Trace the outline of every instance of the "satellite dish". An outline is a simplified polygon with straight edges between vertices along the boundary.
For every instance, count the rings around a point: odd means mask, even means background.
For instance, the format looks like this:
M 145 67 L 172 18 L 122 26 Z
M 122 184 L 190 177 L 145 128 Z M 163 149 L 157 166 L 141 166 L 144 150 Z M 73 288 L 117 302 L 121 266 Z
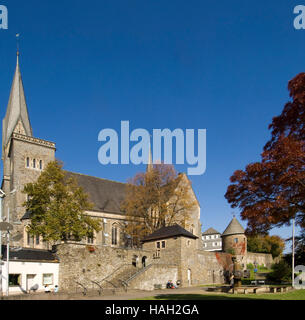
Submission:
M 12 248 L 13 253 L 14 252 L 18 252 L 22 250 L 22 247 L 15 247 L 17 248 Z
M 5 222 L 1 222 L 0 225 L 0 231 L 12 231 L 13 229 L 13 225 L 9 223 Z
M 12 236 L 11 240 L 14 241 L 18 241 L 22 239 L 23 237 L 23 235 L 19 233 L 17 234 L 13 236 Z

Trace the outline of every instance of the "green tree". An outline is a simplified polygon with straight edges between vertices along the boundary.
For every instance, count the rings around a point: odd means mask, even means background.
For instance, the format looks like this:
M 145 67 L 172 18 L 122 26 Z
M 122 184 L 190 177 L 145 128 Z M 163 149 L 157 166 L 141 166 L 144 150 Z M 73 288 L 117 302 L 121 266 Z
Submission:
M 247 249 L 249 252 L 260 253 L 268 253 L 272 254 L 273 258 L 280 256 L 282 254 L 285 247 L 285 243 L 283 239 L 278 236 L 260 235 L 257 235 L 253 236 L 248 236 L 247 241 Z
M 272 272 L 268 273 L 267 278 L 270 281 L 275 282 L 290 281 L 291 279 L 292 272 L 290 267 L 286 261 L 282 260 L 272 266 Z
M 31 215 L 31 221 L 26 230 L 32 235 L 41 235 L 44 241 L 55 243 L 59 241 L 66 241 L 70 239 L 79 241 L 86 237 L 92 236 L 93 231 L 100 231 L 100 222 L 84 214 L 85 210 L 90 210 L 92 206 L 88 199 L 88 195 L 79 187 L 74 179 L 68 179 L 60 163 L 57 161 L 49 163 L 38 179 L 36 183 L 30 183 L 25 185 L 23 192 L 27 194 L 27 200 L 24 204 L 26 209 Z

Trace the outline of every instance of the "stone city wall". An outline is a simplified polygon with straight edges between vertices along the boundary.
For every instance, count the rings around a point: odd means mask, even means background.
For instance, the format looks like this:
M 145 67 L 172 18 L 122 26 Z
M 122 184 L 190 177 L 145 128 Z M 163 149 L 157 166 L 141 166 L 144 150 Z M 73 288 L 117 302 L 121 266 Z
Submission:
M 78 282 L 87 287 L 92 287 L 93 285 L 92 281 L 100 282 L 113 273 L 119 268 L 121 268 L 125 265 L 132 265 L 135 256 L 138 257 L 138 266 L 141 268 L 142 258 L 147 256 L 146 265 L 150 264 L 150 252 L 144 250 L 132 249 L 124 249 L 106 246 L 90 246 L 82 244 L 70 244 L 62 244 L 57 246 L 57 255 L 60 261 L 59 270 L 59 287 L 63 290 L 74 290 L 79 287 Z
M 173 265 L 161 264 L 153 264 L 145 270 L 132 280 L 130 281 L 129 286 L 134 289 L 145 290 L 153 290 L 156 288 L 162 288 L 162 289 L 166 288 L 166 284 L 170 279 L 175 285 L 178 279 L 178 266 Z

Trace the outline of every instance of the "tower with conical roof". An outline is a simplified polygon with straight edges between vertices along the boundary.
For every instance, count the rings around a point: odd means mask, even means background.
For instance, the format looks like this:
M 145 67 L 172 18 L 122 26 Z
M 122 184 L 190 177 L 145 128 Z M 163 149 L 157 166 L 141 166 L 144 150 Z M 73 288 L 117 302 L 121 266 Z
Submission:
M 8 220 L 15 225 L 15 232 L 19 231 L 24 234 L 24 239 L 21 240 L 20 245 L 25 246 L 34 242 L 25 233 L 25 226 L 21 219 L 25 213 L 25 209 L 22 204 L 26 201 L 26 195 L 22 193 L 25 184 L 36 180 L 47 163 L 55 160 L 55 144 L 51 142 L 40 139 L 34 138 L 28 112 L 23 83 L 20 69 L 19 58 L 19 52 L 18 50 L 16 68 L 11 88 L 9 99 L 5 116 L 2 123 L 2 150 L 3 172 L 2 189 L 6 195 L 3 202 L 3 215 Z
M 247 253 L 247 239 L 245 235 L 245 230 L 236 218 L 235 215 L 225 230 L 222 235 L 222 250 L 225 252 L 231 253 L 235 255 L 246 255 Z

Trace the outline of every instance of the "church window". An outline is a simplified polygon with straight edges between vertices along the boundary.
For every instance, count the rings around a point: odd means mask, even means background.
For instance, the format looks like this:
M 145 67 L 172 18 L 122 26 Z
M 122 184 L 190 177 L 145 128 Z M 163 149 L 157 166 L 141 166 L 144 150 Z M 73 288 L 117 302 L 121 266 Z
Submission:
M 32 246 L 33 246 L 34 242 L 34 237 L 29 233 L 27 233 L 27 245 Z
M 36 168 L 36 159 L 33 159 L 33 168 Z
M 112 245 L 117 245 L 118 241 L 117 242 L 117 237 L 118 233 L 117 226 L 112 226 Z
M 40 160 L 39 163 L 39 169 L 42 170 L 43 168 L 42 160 Z

